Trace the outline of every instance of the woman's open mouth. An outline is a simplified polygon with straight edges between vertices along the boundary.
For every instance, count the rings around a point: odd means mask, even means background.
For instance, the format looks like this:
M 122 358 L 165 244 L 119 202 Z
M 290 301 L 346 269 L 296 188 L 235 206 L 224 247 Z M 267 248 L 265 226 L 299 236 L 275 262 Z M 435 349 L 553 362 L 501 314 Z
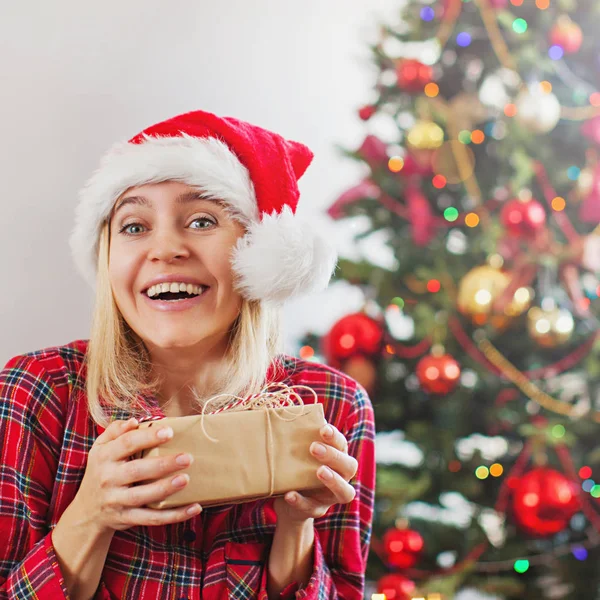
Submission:
M 180 283 L 165 283 L 152 286 L 145 291 L 143 295 L 150 305 L 154 308 L 165 311 L 174 310 L 182 310 L 197 305 L 209 288 L 208 286 Z

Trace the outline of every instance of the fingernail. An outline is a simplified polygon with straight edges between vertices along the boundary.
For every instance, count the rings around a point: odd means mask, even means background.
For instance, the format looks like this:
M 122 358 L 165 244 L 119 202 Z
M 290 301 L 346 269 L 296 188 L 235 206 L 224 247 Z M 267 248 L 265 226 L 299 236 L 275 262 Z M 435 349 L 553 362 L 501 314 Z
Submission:
M 171 484 L 175 487 L 183 487 L 188 481 L 188 477 L 184 475 L 179 475 L 173 479 Z
M 286 500 L 290 503 L 292 504 L 296 503 L 297 499 L 297 495 L 293 493 L 288 493 L 286 496 Z
M 330 425 L 326 425 L 321 431 L 324 436 L 330 438 L 333 436 L 333 429 Z
M 159 430 L 156 435 L 160 439 L 164 440 L 169 439 L 173 436 L 173 432 L 172 428 L 168 427 Z
M 328 481 L 332 479 L 333 479 L 333 473 L 329 468 L 324 466 L 325 467 L 321 467 L 318 471 L 318 475 L 323 479 Z
M 195 505 L 187 509 L 186 513 L 191 516 L 198 514 L 202 511 L 202 507 L 199 505 Z
M 137 426 L 138 424 L 138 422 L 136 418 L 130 418 L 127 423 L 129 425 L 133 426 Z
M 311 450 L 313 454 L 319 457 L 321 457 L 325 456 L 326 452 L 327 452 L 326 447 L 322 444 L 315 442 L 311 445 Z
M 186 466 L 190 465 L 193 461 L 193 457 L 191 455 L 187 454 L 181 454 L 176 457 L 176 463 L 181 466 Z

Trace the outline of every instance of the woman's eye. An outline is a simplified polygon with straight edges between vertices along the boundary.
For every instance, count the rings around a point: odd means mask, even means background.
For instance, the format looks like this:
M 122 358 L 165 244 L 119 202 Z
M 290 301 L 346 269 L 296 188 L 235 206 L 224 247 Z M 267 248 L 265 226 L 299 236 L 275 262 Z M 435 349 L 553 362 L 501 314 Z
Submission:
M 215 225 L 216 224 L 213 220 L 206 217 L 200 217 L 202 218 L 197 218 L 192 221 L 190 225 L 193 229 L 202 229 L 210 227 Z M 198 223 L 201 225 L 195 226 L 194 227 L 194 223 Z
M 142 225 L 138 223 L 130 223 L 132 224 L 127 224 L 122 227 L 119 232 L 120 233 L 124 233 L 128 235 L 135 235 L 140 232 L 139 230 L 144 229 Z M 138 231 L 134 231 L 137 229 Z

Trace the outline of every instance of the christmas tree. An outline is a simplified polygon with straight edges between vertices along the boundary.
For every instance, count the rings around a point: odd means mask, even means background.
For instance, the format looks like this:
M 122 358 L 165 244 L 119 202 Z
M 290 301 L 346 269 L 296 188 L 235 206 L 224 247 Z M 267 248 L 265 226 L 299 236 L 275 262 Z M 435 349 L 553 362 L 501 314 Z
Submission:
M 333 219 L 367 219 L 369 225 L 360 238 L 382 235 L 394 261 L 387 266 L 367 260 L 342 259 L 336 276 L 362 288 L 365 294 L 364 311 L 343 317 L 322 339 L 308 335 L 299 354 L 328 362 L 358 379 L 372 396 L 376 414 L 378 470 L 374 527 L 368 577 L 374 583 L 373 598 L 400 600 L 600 598 L 600 367 L 597 315 L 600 311 L 600 41 L 600 2 L 586 0 L 406 0 L 396 22 L 384 26 L 372 52 L 378 70 L 371 101 L 358 112 L 365 129 L 364 144 L 345 152 L 363 165 L 364 175 L 328 209 Z

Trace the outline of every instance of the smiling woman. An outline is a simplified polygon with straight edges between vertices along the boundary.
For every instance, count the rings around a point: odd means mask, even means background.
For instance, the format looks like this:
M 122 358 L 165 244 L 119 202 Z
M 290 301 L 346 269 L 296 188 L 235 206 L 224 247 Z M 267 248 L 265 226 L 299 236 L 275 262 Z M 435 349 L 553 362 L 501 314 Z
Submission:
M 307 147 L 248 123 L 196 110 L 157 124 L 111 149 L 81 193 L 71 244 L 77 265 L 96 291 L 90 339 L 14 357 L 0 374 L 0 538 L 0 599 L 177 598 L 215 600 L 223 598 L 362 598 L 373 507 L 374 466 L 372 406 L 364 390 L 352 379 L 328 367 L 281 354 L 280 311 L 284 302 L 297 294 L 327 286 L 336 260 L 327 242 L 296 216 L 298 182 L 313 158 Z M 190 483 L 183 471 L 195 459 L 187 453 L 169 457 L 141 456 L 174 436 L 170 427 L 139 427 L 140 420 L 194 415 L 206 408 L 219 409 L 218 397 L 261 397 L 273 384 L 296 389 L 302 402 L 320 402 L 327 422 L 304 455 L 320 463 L 315 472 L 321 488 L 204 509 L 197 504 L 165 509 L 150 509 Z M 218 482 L 206 481 L 194 485 L 214 486 Z

